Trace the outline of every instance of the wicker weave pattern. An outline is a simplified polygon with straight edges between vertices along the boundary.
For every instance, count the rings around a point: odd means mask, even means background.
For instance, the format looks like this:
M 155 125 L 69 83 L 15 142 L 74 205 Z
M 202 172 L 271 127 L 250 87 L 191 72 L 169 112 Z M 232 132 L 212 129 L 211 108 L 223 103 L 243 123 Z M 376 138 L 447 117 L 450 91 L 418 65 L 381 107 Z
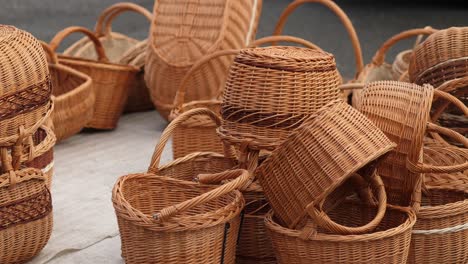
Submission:
M 192 1 L 186 0 L 170 1 L 172 0 L 156 1 L 154 8 L 154 19 L 150 33 L 146 68 L 147 74 L 145 78 L 155 105 L 163 117 L 167 118 L 173 106 L 174 97 L 180 82 L 185 74 L 195 62 L 205 55 L 219 50 L 234 49 L 245 47 L 254 39 L 263 0 L 242 0 L 238 1 L 228 0 Z M 224 82 L 232 57 L 223 57 L 212 61 L 200 69 L 189 81 L 190 86 L 195 88 L 187 92 L 186 101 L 214 99 L 219 88 Z M 205 11 L 209 9 L 209 14 Z
M 332 55 L 322 51 L 293 47 L 274 46 L 276 47 L 243 49 L 236 57 L 229 74 L 224 93 L 224 99 L 221 111 L 223 122 L 222 126 L 219 130 L 220 135 L 231 143 L 238 144 L 245 140 L 252 140 L 251 146 L 255 147 L 272 149 L 281 143 L 290 133 L 292 128 L 296 128 L 309 116 L 329 102 L 339 97 L 338 85 L 341 81 Z
M 378 128 L 363 115 L 344 102 L 336 101 L 327 105 L 306 121 L 281 144 L 262 164 L 256 171 L 256 175 L 264 189 L 266 195 L 279 220 L 287 226 L 294 227 L 304 216 L 306 207 L 311 203 L 322 199 L 359 169 L 367 165 L 393 149 L 394 145 Z

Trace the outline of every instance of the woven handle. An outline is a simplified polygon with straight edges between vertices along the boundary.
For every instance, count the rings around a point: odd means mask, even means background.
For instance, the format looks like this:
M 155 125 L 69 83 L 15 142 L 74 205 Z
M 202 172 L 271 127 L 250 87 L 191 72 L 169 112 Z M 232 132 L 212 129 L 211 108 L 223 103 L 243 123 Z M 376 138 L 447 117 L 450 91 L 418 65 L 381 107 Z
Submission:
M 359 40 L 356 32 L 349 18 L 341 8 L 332 1 L 328 0 L 296 0 L 288 5 L 281 15 L 279 20 L 275 28 L 274 35 L 280 35 L 282 32 L 287 19 L 292 12 L 298 7 L 303 4 L 308 3 L 319 3 L 327 7 L 338 16 L 341 21 L 345 27 L 348 33 L 351 40 L 355 55 L 356 65 L 356 78 L 364 67 L 362 52 Z
M 336 233 L 345 235 L 354 234 L 358 234 L 367 233 L 372 231 L 379 225 L 385 214 L 387 206 L 387 198 L 385 189 L 384 184 L 380 176 L 375 174 L 370 180 L 371 184 L 378 192 L 378 204 L 377 213 L 372 221 L 371 221 L 365 225 L 357 227 L 349 227 L 341 225 L 331 220 L 327 214 L 317 207 L 322 203 L 315 201 L 310 204 L 305 209 L 317 225 L 330 231 Z
M 167 220 L 171 217 L 181 212 L 200 205 L 220 197 L 233 191 L 240 188 L 250 181 L 251 176 L 249 172 L 245 170 L 238 169 L 224 172 L 226 174 L 233 175 L 230 177 L 236 177 L 236 179 L 219 187 L 201 195 L 191 199 L 175 205 L 164 208 L 159 212 L 154 214 L 153 217 L 156 221 L 162 222 Z
M 463 171 L 468 170 L 468 161 L 465 161 L 464 163 L 446 166 L 428 165 L 429 164 L 419 163 L 415 164 L 408 160 L 407 159 L 406 164 L 408 169 L 413 172 L 418 173 L 450 173 L 459 172 Z M 468 139 L 462 135 L 450 129 L 439 126 L 432 123 L 427 123 L 427 131 L 431 131 L 447 136 L 464 145 L 465 148 L 468 148 Z
M 229 49 L 227 50 L 223 50 L 212 53 L 205 56 L 198 60 L 186 73 L 181 81 L 176 94 L 174 102 L 174 108 L 170 116 L 170 119 L 173 118 L 179 114 L 183 105 L 185 101 L 185 95 L 187 90 L 187 86 L 188 82 L 194 73 L 201 67 L 212 60 L 224 56 L 235 55 L 240 51 L 237 49 Z
M 248 46 L 251 47 L 257 47 L 265 44 L 268 43 L 285 42 L 296 43 L 308 48 L 316 50 L 322 50 L 321 48 L 311 42 L 304 39 L 292 36 L 283 35 L 279 35 L 277 36 L 270 36 L 261 38 L 254 41 Z
M 111 26 L 114 19 L 121 14 L 128 11 L 132 11 L 136 13 L 140 14 L 145 17 L 151 22 L 153 18 L 152 14 L 145 8 L 139 5 L 129 2 L 121 2 L 108 7 L 101 13 L 97 21 L 95 28 L 96 35 L 99 37 L 105 36 L 109 36 L 112 31 Z M 103 32 L 103 28 L 106 30 Z
M 40 41 L 41 44 L 44 50 L 51 62 L 49 63 L 55 64 L 59 64 L 58 61 L 58 59 L 56 53 L 53 51 L 52 50 L 48 44 L 43 41 Z
M 374 56 L 372 60 L 372 64 L 379 66 L 383 64 L 384 63 L 386 54 L 391 47 L 400 41 L 408 38 L 413 37 L 420 35 L 429 35 L 437 31 L 437 30 L 434 29 L 430 27 L 424 27 L 426 28 L 413 29 L 404 31 L 392 37 L 385 42 L 384 43 L 379 49 Z
M 73 33 L 78 32 L 85 34 L 94 44 L 95 49 L 97 54 L 98 54 L 98 60 L 101 62 L 108 62 L 108 60 L 101 42 L 99 40 L 92 32 L 87 29 L 83 27 L 76 26 L 72 26 L 67 28 L 66 28 L 56 34 L 49 44 L 52 51 L 56 52 L 57 48 L 66 37 Z
M 194 116 L 201 115 L 207 116 L 216 123 L 217 127 L 221 125 L 221 121 L 219 117 L 215 113 L 208 109 L 204 108 L 196 108 L 198 109 L 193 109 L 181 114 L 170 123 L 163 132 L 160 138 L 158 143 L 155 148 L 148 170 L 148 172 L 152 173 L 157 174 L 160 162 L 161 157 L 164 149 L 169 139 L 172 135 L 176 128 L 183 123 Z

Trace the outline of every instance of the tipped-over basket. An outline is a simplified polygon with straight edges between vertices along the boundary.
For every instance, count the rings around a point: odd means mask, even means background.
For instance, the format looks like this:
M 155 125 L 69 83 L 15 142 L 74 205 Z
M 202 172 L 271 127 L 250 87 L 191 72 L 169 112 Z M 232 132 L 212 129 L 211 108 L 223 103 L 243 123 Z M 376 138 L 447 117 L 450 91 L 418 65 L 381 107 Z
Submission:
M 239 177 L 235 180 L 216 188 L 192 182 L 188 182 L 148 173 L 126 175 L 120 178 L 114 186 L 112 198 L 119 226 L 122 243 L 122 254 L 126 263 L 191 263 L 195 264 L 204 263 L 235 263 L 235 252 L 240 223 L 240 214 L 244 207 L 244 200 L 240 192 L 236 190 L 250 181 L 250 175 L 245 169 L 227 172 L 234 173 Z
M 386 203 L 386 196 L 380 176 L 374 173 L 373 168 L 384 155 L 396 146 L 367 118 L 345 102 L 338 99 L 326 105 L 309 118 L 286 139 L 257 169 L 255 174 L 262 186 L 266 196 L 281 223 L 290 228 L 294 228 L 307 215 L 313 218 L 317 224 L 336 233 L 345 234 L 361 233 L 372 231 L 379 223 L 385 213 Z M 361 227 L 348 227 L 339 225 L 332 221 L 322 212 L 324 199 L 334 190 L 361 169 L 362 174 L 378 192 L 379 200 L 379 213 L 373 221 Z
M 134 82 L 138 71 L 136 67 L 108 62 L 105 52 L 100 42 L 94 34 L 88 30 L 82 27 L 69 27 L 59 32 L 51 41 L 50 46 L 52 51 L 55 51 L 64 38 L 73 33 L 78 32 L 82 33 L 88 36 L 95 46 L 96 51 L 98 55 L 98 60 L 90 60 L 81 58 L 62 55 L 57 56 L 59 63 L 66 65 L 91 77 L 93 89 L 95 96 L 94 114 L 92 119 L 86 126 L 91 128 L 100 129 L 114 129 L 117 125 L 119 119 L 125 105 L 127 98 L 129 85 Z

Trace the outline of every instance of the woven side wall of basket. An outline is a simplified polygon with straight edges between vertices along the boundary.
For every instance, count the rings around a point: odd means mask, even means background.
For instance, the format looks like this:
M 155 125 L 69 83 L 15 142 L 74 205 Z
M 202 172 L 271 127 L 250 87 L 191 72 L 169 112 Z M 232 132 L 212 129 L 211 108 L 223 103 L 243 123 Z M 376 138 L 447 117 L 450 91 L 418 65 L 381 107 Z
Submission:
M 342 82 L 336 67 L 334 57 L 330 54 L 322 51 L 295 47 L 275 46 L 273 47 L 244 49 L 237 55 L 231 67 L 225 89 L 221 112 L 223 119 L 222 127 L 218 131 L 223 139 L 233 144 L 238 145 L 246 140 L 251 140 L 250 146 L 252 147 L 272 150 L 277 146 L 296 128 L 309 116 L 326 104 L 338 98 L 339 94 L 338 85 Z
M 154 17 L 149 37 L 145 79 L 150 91 L 153 102 L 162 116 L 167 118 L 173 107 L 174 97 L 180 82 L 185 74 L 195 62 L 205 55 L 219 50 L 234 49 L 245 47 L 254 39 L 263 0 L 213 0 L 200 2 L 180 1 L 165 0 L 156 2 L 154 8 Z M 197 87 L 187 92 L 186 101 L 214 99 L 220 86 L 224 83 L 232 57 L 224 57 L 212 61 L 195 74 L 189 82 L 191 87 Z M 210 10 L 209 16 L 204 10 Z

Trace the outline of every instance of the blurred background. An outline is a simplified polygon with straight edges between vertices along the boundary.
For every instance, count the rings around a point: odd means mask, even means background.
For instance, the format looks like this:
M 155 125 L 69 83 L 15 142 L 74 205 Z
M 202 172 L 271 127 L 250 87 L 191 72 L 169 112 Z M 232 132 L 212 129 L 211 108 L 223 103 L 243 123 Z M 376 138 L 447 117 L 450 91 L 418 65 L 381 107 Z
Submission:
M 407 29 L 430 25 L 435 28 L 446 28 L 452 26 L 462 26 L 468 24 L 467 16 L 468 12 L 466 1 L 419 1 L 342 0 L 336 1 L 351 19 L 359 36 L 364 56 L 364 60 L 367 64 L 380 45 L 387 39 L 395 34 Z M 58 31 L 68 26 L 77 25 L 93 28 L 97 17 L 104 8 L 120 0 L 81 0 L 75 1 L 53 0 L 17 0 L 13 1 L 1 0 L 0 23 L 13 25 L 30 32 L 38 38 L 48 42 Z M 341 72 L 348 79 L 354 77 L 354 59 L 351 44 L 344 28 L 336 16 L 326 8 L 319 5 L 310 3 L 297 9 L 287 22 L 284 33 L 304 38 L 317 44 L 325 50 L 334 54 Z M 281 12 L 291 1 L 287 0 L 263 0 L 263 10 L 258 30 L 257 37 L 271 35 Z M 114 31 L 123 33 L 141 39 L 145 38 L 148 32 L 148 23 L 144 18 L 132 13 L 126 13 L 114 20 L 113 27 Z M 401 43 L 389 52 L 387 60 L 391 62 L 398 51 L 412 47 L 414 39 Z M 154 0 L 128 0 L 152 10 Z M 69 38 L 62 45 L 61 50 L 82 36 L 78 35 Z

